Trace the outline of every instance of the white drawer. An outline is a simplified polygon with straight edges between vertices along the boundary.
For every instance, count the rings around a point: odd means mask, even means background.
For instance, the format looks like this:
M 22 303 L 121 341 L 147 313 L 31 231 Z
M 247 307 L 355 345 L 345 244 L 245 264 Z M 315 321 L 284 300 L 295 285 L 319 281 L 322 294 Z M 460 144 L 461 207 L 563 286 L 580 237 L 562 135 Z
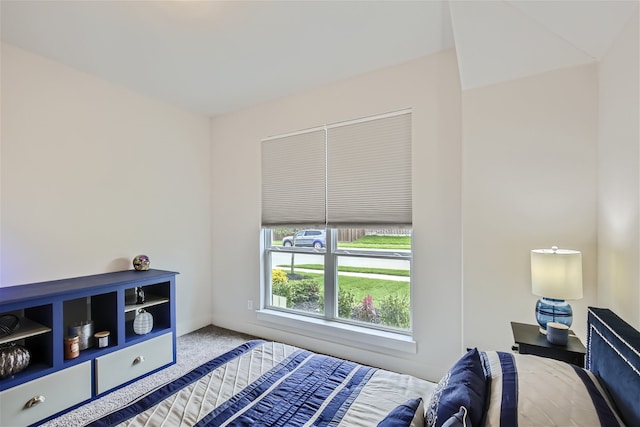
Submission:
M 51 374 L 0 392 L 0 426 L 22 426 L 29 425 L 79 403 L 91 398 L 91 361 L 83 363 Z M 39 397 L 45 400 L 27 407 L 29 401 L 35 402 Z
M 170 333 L 154 338 L 95 359 L 96 385 L 96 394 L 100 394 L 113 388 L 163 366 L 173 362 L 173 334 Z

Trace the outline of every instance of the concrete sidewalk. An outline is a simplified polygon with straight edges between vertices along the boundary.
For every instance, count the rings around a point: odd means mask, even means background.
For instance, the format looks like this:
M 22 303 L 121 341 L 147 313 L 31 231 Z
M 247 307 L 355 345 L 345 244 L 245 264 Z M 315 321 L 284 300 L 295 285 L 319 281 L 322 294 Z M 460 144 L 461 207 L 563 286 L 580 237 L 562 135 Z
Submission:
M 395 281 L 409 282 L 411 277 L 405 276 L 401 276 L 378 274 L 368 273 L 346 272 L 338 272 L 339 275 L 347 276 L 362 277 L 374 279 L 390 280 Z M 299 268 L 295 268 L 294 271 L 297 272 L 303 272 L 321 274 L 322 270 L 307 269 Z M 286 272 L 290 272 L 290 268 L 277 268 Z

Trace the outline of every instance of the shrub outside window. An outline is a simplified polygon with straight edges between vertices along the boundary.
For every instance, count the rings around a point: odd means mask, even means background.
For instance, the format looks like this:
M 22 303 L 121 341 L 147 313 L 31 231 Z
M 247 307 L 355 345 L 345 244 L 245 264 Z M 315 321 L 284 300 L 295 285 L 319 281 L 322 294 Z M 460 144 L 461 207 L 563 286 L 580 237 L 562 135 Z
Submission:
M 310 239 L 300 240 L 290 238 L 299 234 L 303 237 L 310 229 L 318 237 L 317 229 L 265 228 L 264 234 L 267 259 L 266 270 L 268 288 L 266 306 L 270 308 L 335 321 L 403 333 L 411 332 L 411 230 L 404 228 L 371 229 L 326 229 L 326 245 L 315 244 Z

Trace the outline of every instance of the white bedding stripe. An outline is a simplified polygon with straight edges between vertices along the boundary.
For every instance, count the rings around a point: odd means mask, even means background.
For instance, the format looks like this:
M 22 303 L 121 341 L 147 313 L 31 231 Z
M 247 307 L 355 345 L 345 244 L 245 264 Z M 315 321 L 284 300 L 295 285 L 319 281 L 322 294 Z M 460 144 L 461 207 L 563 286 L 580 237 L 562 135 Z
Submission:
M 204 411 L 204 402 L 199 405 L 197 414 L 196 419 L 200 419 L 207 414 Z M 213 390 L 215 385 L 214 380 L 215 376 L 210 374 L 207 384 L 207 390 Z M 216 391 L 217 393 L 216 406 L 218 405 L 221 393 L 220 389 L 224 381 L 217 383 L 218 386 Z M 228 370 L 224 369 L 223 375 L 226 375 Z M 188 406 L 185 406 L 184 410 L 185 414 Z
M 577 367 L 551 359 L 530 355 L 513 354 L 517 376 L 517 421 L 519 427 L 558 426 L 588 426 L 599 425 L 599 417 L 587 388 L 576 372 Z M 501 426 L 500 420 L 503 390 L 502 386 L 503 374 L 497 352 L 489 351 L 486 354 L 491 370 L 491 388 L 485 426 Z M 603 391 L 594 375 L 588 371 L 584 371 L 598 390 Z M 621 424 L 618 416 L 614 413 L 616 420 Z M 605 393 L 603 393 L 605 400 L 610 405 Z
M 182 406 L 182 411 L 179 411 L 180 408 L 177 408 L 176 413 L 180 413 L 182 414 L 180 418 L 182 423 L 185 418 L 185 408 L 188 407 L 188 403 L 192 401 L 192 397 L 194 396 L 195 390 L 192 389 L 188 396 L 187 403 L 187 405 Z M 173 409 L 176 408 L 176 400 L 174 399 L 171 406 L 169 410 L 169 412 L 173 412 Z M 165 417 L 160 425 L 160 427 L 164 427 L 166 425 L 167 421 L 167 417 Z
M 489 363 L 490 370 L 493 378 L 491 381 L 491 392 L 489 398 L 489 407 L 496 407 L 500 408 L 502 403 L 502 372 L 500 360 L 496 352 L 486 352 L 486 356 Z M 500 411 L 490 411 L 487 413 L 486 426 L 494 425 L 499 426 L 500 424 Z
M 284 375 L 276 381 L 266 390 L 247 405 L 240 410 L 235 413 L 232 417 L 228 418 L 225 422 L 220 425 L 220 427 L 224 427 L 228 425 L 237 418 L 244 413 L 250 408 L 259 402 L 267 396 L 276 388 L 283 382 L 291 376 L 295 371 L 290 371 L 288 374 Z M 301 367 L 305 365 L 313 358 L 313 353 L 304 359 L 297 367 Z
M 255 347 L 249 351 L 208 373 L 201 378 L 132 418 L 117 425 L 123 427 L 193 426 L 213 411 L 277 365 L 298 351 L 297 347 L 281 343 L 265 343 Z M 370 425 L 375 426 L 390 411 L 410 398 L 421 397 L 428 400 L 436 384 L 405 375 L 397 374 L 378 369 L 360 392 L 346 412 L 344 418 L 334 424 L 339 426 Z
M 261 375 L 261 372 L 248 372 L 242 369 L 252 355 L 246 354 L 231 361 L 208 374 L 200 380 L 188 386 L 134 418 L 122 423 L 121 426 L 134 427 L 155 427 L 164 423 L 169 426 L 189 426 L 194 424 L 211 411 Z M 184 408 L 182 417 L 177 417 L 175 412 L 170 411 L 176 405 Z M 194 399 L 189 398 L 193 393 Z
M 407 375 L 402 375 L 383 370 L 377 370 L 362 389 L 345 415 L 337 424 L 330 424 L 330 426 L 337 425 L 341 427 L 366 426 L 375 426 L 391 411 L 397 406 L 406 402 L 407 400 L 422 397 L 424 401 L 428 401 L 437 384 L 429 382 Z
M 322 412 L 331 401 L 336 395 L 338 393 L 344 388 L 358 371 L 359 366 L 355 366 L 352 370 L 339 386 L 334 389 L 331 394 L 329 394 L 323 403 L 319 408 L 311 419 L 304 425 L 305 427 L 313 425 L 313 422 L 319 417 Z

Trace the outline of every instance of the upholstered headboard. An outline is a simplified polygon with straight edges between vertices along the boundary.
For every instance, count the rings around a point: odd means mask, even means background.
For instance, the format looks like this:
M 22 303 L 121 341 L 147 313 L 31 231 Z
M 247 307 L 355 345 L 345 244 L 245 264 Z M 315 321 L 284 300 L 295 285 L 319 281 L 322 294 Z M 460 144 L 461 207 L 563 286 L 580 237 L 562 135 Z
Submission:
M 589 307 L 588 318 L 586 368 L 597 375 L 613 400 L 626 425 L 640 426 L 640 407 L 638 399 L 640 395 L 640 333 L 608 309 Z

